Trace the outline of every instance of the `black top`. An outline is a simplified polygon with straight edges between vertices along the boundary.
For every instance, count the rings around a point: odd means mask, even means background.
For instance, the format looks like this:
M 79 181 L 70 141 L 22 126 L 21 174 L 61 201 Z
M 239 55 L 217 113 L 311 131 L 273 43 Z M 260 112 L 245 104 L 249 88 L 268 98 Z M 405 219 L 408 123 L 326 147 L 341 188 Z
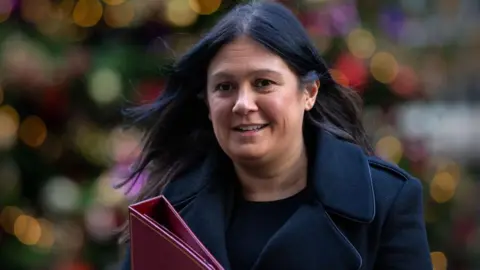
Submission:
M 233 212 L 231 221 L 228 228 L 226 238 L 228 255 L 232 270 L 244 270 L 251 269 L 268 241 L 283 225 L 303 203 L 307 201 L 306 188 L 292 197 L 280 200 L 267 202 L 255 202 L 247 201 L 241 196 L 237 196 Z

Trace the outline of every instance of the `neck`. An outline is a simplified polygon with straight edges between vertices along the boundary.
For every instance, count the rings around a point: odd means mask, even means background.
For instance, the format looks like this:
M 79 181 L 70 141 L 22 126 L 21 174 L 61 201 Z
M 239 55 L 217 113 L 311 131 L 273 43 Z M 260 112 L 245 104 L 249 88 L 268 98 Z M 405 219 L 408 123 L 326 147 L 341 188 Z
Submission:
M 307 156 L 305 148 L 302 141 L 301 147 L 297 147 L 298 151 L 293 151 L 288 155 L 284 155 L 271 162 L 266 162 L 255 166 L 243 164 L 235 164 L 235 170 L 242 187 L 244 197 L 250 201 L 271 201 L 283 199 L 294 195 L 304 189 L 307 184 Z

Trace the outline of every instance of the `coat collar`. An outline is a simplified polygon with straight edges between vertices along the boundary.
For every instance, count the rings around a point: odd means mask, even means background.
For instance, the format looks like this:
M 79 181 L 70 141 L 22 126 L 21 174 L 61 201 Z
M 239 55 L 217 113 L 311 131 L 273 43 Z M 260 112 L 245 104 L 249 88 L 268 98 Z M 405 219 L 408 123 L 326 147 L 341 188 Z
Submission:
M 375 218 L 375 200 L 371 174 L 367 157 L 360 147 L 337 138 L 331 134 L 318 128 L 315 135 L 307 141 L 307 146 L 310 150 L 309 157 L 311 182 L 315 194 L 326 210 L 348 219 L 363 223 L 370 223 Z M 226 165 L 219 161 L 224 159 L 224 154 L 212 153 L 197 166 L 168 185 L 164 193 L 167 198 L 174 204 L 179 203 L 199 193 L 210 185 L 217 176 L 219 164 Z

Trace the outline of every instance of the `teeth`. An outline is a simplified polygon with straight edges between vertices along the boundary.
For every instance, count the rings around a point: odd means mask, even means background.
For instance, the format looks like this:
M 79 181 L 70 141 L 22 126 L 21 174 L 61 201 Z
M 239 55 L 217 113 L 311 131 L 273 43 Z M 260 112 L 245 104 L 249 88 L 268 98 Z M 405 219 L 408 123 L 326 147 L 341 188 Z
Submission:
M 237 128 L 242 131 L 250 131 L 257 130 L 263 127 L 263 125 L 259 125 L 255 126 L 241 127 Z

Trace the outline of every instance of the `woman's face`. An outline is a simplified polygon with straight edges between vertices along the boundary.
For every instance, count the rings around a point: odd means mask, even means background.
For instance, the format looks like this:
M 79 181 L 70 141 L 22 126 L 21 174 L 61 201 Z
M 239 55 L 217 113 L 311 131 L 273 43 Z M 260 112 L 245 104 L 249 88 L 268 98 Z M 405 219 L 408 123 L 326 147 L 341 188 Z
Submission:
M 224 151 L 235 161 L 269 160 L 285 153 L 289 153 L 293 147 L 303 147 L 302 126 L 304 112 L 313 107 L 318 88 L 318 82 L 299 90 L 298 78 L 281 58 L 268 50 L 258 43 L 247 37 L 241 37 L 224 46 L 212 60 L 208 69 L 207 98 L 209 113 L 217 140 Z

